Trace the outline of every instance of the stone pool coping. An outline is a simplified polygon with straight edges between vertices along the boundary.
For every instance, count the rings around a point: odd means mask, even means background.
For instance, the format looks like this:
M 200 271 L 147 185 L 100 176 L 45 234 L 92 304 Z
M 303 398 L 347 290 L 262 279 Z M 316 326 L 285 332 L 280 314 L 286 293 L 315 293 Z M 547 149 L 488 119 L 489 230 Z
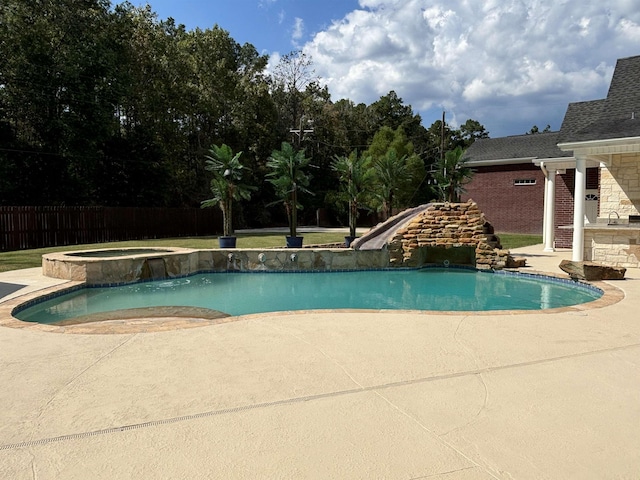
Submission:
M 139 248 L 133 247 L 129 249 L 108 249 L 59 252 L 43 255 L 43 275 L 53 278 L 84 282 L 88 285 L 117 285 L 156 278 L 152 270 L 159 268 L 149 263 L 160 261 L 160 268 L 167 278 L 186 276 L 202 272 L 247 271 L 319 271 L 356 270 L 390 267 L 388 250 L 357 250 L 342 248 L 310 247 L 298 249 L 279 248 L 229 249 L 192 249 L 176 247 L 160 247 L 148 249 L 147 253 L 139 253 Z M 136 252 L 130 255 L 110 256 L 88 256 L 92 252 L 96 253 L 129 250 Z
M 6 327 L 34 331 L 69 334 L 122 334 L 158 332 L 201 327 L 264 317 L 319 313 L 388 313 L 414 315 L 440 315 L 444 316 L 459 315 L 494 316 L 534 314 L 553 314 L 567 312 L 579 312 L 607 307 L 621 301 L 625 295 L 622 290 L 607 282 L 588 282 L 603 291 L 603 295 L 598 299 L 587 303 L 564 307 L 540 310 L 447 311 L 415 310 L 326 309 L 322 310 L 299 310 L 250 314 L 237 316 L 230 316 L 214 310 L 190 307 L 153 307 L 141 309 L 106 312 L 103 321 L 97 318 L 86 323 L 65 325 L 53 325 L 22 321 L 13 316 L 13 312 L 25 304 L 36 300 L 44 296 L 61 295 L 69 291 L 83 286 L 85 282 L 69 281 L 58 285 L 10 299 L 0 304 L 0 327 Z M 527 271 L 527 274 L 538 275 L 567 280 L 567 277 L 547 272 Z

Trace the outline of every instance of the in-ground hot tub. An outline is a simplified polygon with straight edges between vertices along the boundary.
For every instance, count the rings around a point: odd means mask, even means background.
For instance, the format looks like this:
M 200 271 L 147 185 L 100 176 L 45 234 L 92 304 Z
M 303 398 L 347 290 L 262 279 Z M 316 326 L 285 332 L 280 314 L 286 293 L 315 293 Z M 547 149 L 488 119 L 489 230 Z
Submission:
M 43 255 L 43 274 L 50 277 L 84 282 L 89 285 L 96 284 L 120 284 L 170 276 L 178 276 L 191 273 L 197 268 L 192 268 L 192 254 L 194 250 L 174 247 L 150 248 L 133 248 L 106 249 L 64 252 Z
M 128 249 L 115 249 L 93 250 L 74 252 L 66 253 L 66 255 L 75 257 L 98 258 L 104 258 L 121 257 L 135 255 L 146 255 L 150 254 L 171 252 L 171 250 L 164 248 L 132 248 Z
M 387 250 L 373 251 L 356 251 L 349 249 L 322 248 L 290 249 L 220 249 L 200 250 L 172 247 L 154 248 L 108 249 L 55 253 L 43 255 L 43 275 L 55 278 L 84 282 L 88 285 L 117 285 L 144 280 L 179 277 L 201 272 L 224 271 L 302 271 L 351 270 L 384 268 L 389 266 L 389 256 Z

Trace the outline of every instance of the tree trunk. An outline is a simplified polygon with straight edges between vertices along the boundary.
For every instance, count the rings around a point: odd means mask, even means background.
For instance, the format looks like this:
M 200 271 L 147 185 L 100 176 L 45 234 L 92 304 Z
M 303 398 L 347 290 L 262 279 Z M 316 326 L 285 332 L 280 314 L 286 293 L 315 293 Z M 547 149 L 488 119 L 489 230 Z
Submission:
M 349 207 L 349 221 L 350 237 L 356 237 L 357 217 L 357 204 L 355 201 L 351 201 Z
M 295 183 L 293 189 L 291 196 L 291 204 L 290 227 L 290 236 L 293 237 L 297 236 L 297 189 Z
M 223 236 L 229 236 L 233 235 L 232 218 L 232 202 L 226 201 L 228 202 L 224 202 L 222 210 L 223 216 Z

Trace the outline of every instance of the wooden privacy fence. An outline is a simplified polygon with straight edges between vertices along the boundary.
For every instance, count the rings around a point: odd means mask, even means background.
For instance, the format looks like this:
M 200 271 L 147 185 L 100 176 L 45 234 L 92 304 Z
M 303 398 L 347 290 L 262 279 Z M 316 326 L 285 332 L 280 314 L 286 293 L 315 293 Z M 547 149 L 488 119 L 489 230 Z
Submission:
M 0 206 L 0 251 L 107 242 L 171 237 L 212 235 L 221 230 L 222 222 L 220 210 L 216 208 L 201 209 L 193 208 L 141 208 L 109 207 L 20 207 Z

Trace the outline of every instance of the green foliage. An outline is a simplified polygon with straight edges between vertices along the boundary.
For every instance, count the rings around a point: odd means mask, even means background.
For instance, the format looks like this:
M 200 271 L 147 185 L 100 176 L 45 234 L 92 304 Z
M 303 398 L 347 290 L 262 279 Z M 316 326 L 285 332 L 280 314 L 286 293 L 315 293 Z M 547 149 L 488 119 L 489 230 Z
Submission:
M 500 243 L 504 249 L 512 249 L 541 244 L 543 241 L 542 235 L 530 234 L 499 233 L 497 235 L 500 239 Z
M 432 199 L 432 193 L 428 187 L 427 180 L 428 176 L 424 162 L 416 153 L 407 157 L 406 166 L 408 178 L 406 184 L 398 196 L 398 201 L 399 205 L 407 207 L 414 206 L 428 202 Z
M 466 149 L 477 139 L 488 138 L 489 135 L 484 126 L 477 121 L 476 120 L 468 119 L 465 123 L 461 125 L 458 131 L 455 136 L 459 139 L 459 142 L 462 142 L 462 145 L 458 145 Z
M 444 172 L 443 164 L 446 163 L 444 157 L 447 152 L 456 150 L 459 146 L 464 152 L 476 139 L 489 138 L 489 132 L 486 131 L 485 127 L 476 120 L 469 119 L 457 129 L 455 129 L 440 120 L 435 121 L 428 129 L 428 147 L 423 157 L 428 174 L 430 177 L 428 183 L 432 185 L 432 192 L 427 192 L 427 188 L 423 189 L 424 193 L 429 193 L 427 200 L 436 197 L 440 198 L 449 196 L 442 192 L 441 181 L 442 183 L 442 175 L 438 176 L 438 172 Z M 421 198 L 425 201 L 425 196 Z
M 283 56 L 272 76 L 265 70 L 269 59 L 250 44 L 239 45 L 222 27 L 189 30 L 170 19 L 161 21 L 149 5 L 137 7 L 127 1 L 113 6 L 109 0 L 2 0 L 0 8 L 0 204 L 44 205 L 169 206 L 198 206 L 202 199 L 223 191 L 225 185 L 206 171 L 211 168 L 204 154 L 212 143 L 243 152 L 243 183 L 257 185 L 270 170 L 268 157 L 286 139 L 314 159 L 315 174 L 313 190 L 320 195 L 304 198 L 305 206 L 321 208 L 337 189 L 332 164 L 335 157 L 347 157 L 356 148 L 377 165 L 376 182 L 378 194 L 360 198 L 357 203 L 386 211 L 432 198 L 423 172 L 432 170 L 441 153 L 441 130 L 438 121 L 428 129 L 422 126 L 420 117 L 393 90 L 369 105 L 344 99 L 333 102 L 329 91 L 314 74 L 312 59 L 299 50 Z M 246 220 L 261 225 L 271 223 L 270 213 L 262 207 L 275 199 L 272 189 L 261 189 L 234 211 L 236 223 Z M 489 135 L 477 121 L 469 120 L 457 130 L 445 125 L 445 151 Z M 390 190 L 384 177 L 391 150 L 402 173 Z M 296 134 L 290 131 L 302 127 L 313 132 Z
M 372 104 L 369 108 L 373 123 L 379 127 L 388 127 L 392 130 L 402 129 L 413 136 L 421 129 L 421 119 L 419 115 L 414 115 L 411 106 L 403 104 L 403 100 L 393 90 Z
M 275 112 L 264 72 L 268 60 L 251 45 L 238 45 L 225 30 L 216 26 L 210 29 L 189 31 L 170 20 L 160 22 L 149 6 L 138 8 L 125 1 L 112 8 L 108 0 L 71 0 L 47 1 L 6 0 L 0 3 L 0 86 L 0 133 L 3 137 L 0 158 L 7 181 L 0 182 L 0 202 L 30 204 L 96 204 L 120 206 L 159 206 L 196 205 L 209 189 L 202 152 L 210 143 L 223 142 L 248 153 L 245 161 L 254 164 L 266 156 L 280 139 L 272 133 Z
M 298 196 L 300 192 L 309 194 L 313 193 L 306 188 L 310 185 L 311 176 L 304 171 L 309 165 L 311 158 L 306 158 L 304 149 L 296 151 L 292 145 L 287 142 L 282 142 L 280 150 L 274 150 L 268 160 L 267 165 L 269 172 L 266 180 L 274 186 L 276 196 L 281 199 L 271 204 L 283 203 L 286 211 L 290 229 L 290 236 L 293 237 L 297 236 L 297 210 L 302 209 L 302 205 L 299 203 Z
M 446 152 L 444 158 L 436 163 L 436 170 L 434 174 L 439 195 L 438 198 L 441 201 L 454 202 L 459 202 L 461 194 L 465 192 L 464 185 L 470 181 L 473 176 L 473 170 L 466 165 L 468 159 L 463 156 L 465 152 L 461 147 L 457 147 L 453 150 Z
M 117 47 L 109 36 L 109 2 L 96 0 L 83 2 L 68 0 L 37 2 L 6 0 L 0 5 L 0 86 L 0 121 L 8 127 L 10 138 L 2 145 L 21 151 L 23 155 L 8 155 L 0 160 L 12 163 L 16 168 L 12 183 L 32 183 L 27 191 L 37 190 L 36 199 L 47 198 L 52 204 L 67 201 L 72 191 L 76 201 L 85 202 L 92 194 L 92 182 L 84 182 L 90 177 L 95 160 L 95 150 L 111 133 L 113 124 L 111 106 L 116 94 L 110 83 L 113 78 L 113 70 L 117 68 L 116 59 L 108 56 L 109 52 Z M 20 175 L 24 170 L 29 171 L 29 178 L 25 180 Z
M 376 132 L 369 148 L 364 154 L 373 158 L 372 166 L 375 182 L 373 201 L 373 207 L 382 212 L 385 219 L 390 216 L 393 208 L 409 206 L 416 198 L 416 194 L 426 178 L 424 163 L 414 151 L 413 143 L 408 139 L 402 126 L 398 127 L 394 130 L 385 125 Z
M 221 209 L 223 216 L 223 236 L 229 236 L 234 233 L 232 219 L 234 200 L 249 200 L 251 196 L 251 191 L 256 188 L 243 183 L 243 174 L 244 166 L 240 163 L 241 151 L 234 155 L 231 148 L 226 143 L 219 146 L 213 145 L 206 156 L 206 164 L 205 169 L 213 173 L 213 177 L 211 181 L 210 186 L 213 197 L 202 202 L 201 207 L 210 207 L 217 204 Z
M 551 129 L 550 125 L 547 125 L 541 132 L 539 129 L 537 125 L 533 125 L 533 127 L 525 134 L 532 134 L 547 133 L 551 131 Z
M 374 159 L 373 164 L 373 170 L 376 181 L 374 196 L 378 201 L 377 206 L 379 211 L 383 212 L 383 216 L 386 220 L 391 216 L 392 210 L 397 204 L 396 200 L 399 192 L 405 187 L 409 177 L 409 171 L 407 167 L 407 155 L 399 157 L 395 149 L 391 148 L 385 154 Z
M 332 170 L 337 173 L 340 184 L 340 200 L 345 201 L 348 205 L 350 237 L 355 237 L 357 224 L 358 210 L 363 207 L 367 197 L 371 194 L 374 178 L 374 170 L 371 168 L 372 160 L 371 156 L 358 156 L 357 151 L 353 151 L 349 156 L 335 156 L 331 164 Z

